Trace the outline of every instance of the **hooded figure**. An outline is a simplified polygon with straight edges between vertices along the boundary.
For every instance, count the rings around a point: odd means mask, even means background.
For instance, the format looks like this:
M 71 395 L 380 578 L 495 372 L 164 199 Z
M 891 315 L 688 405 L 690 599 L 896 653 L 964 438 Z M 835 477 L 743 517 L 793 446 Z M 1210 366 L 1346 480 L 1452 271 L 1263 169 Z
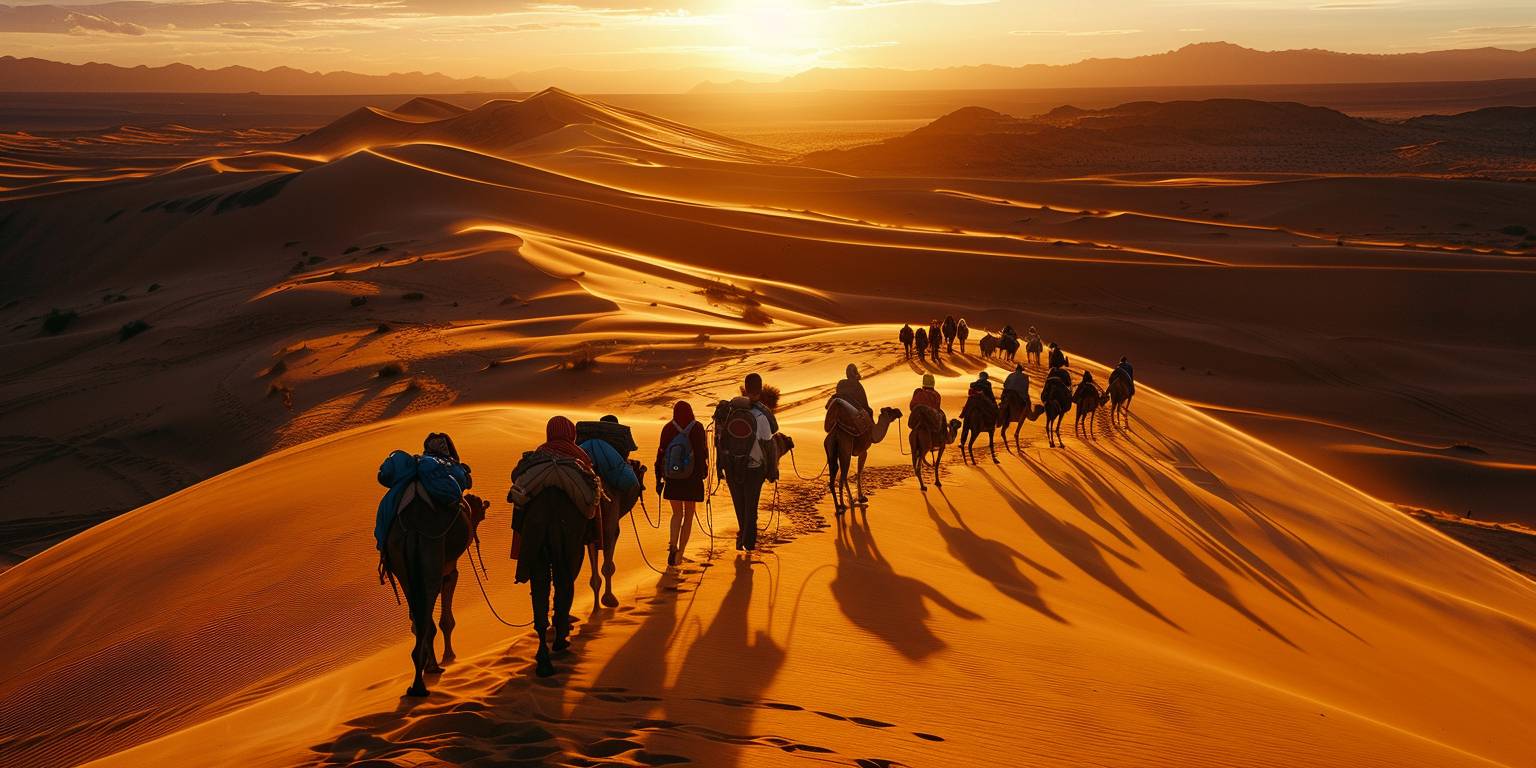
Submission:
M 984 394 L 988 400 L 995 400 L 989 373 L 985 371 L 981 371 L 978 375 L 977 380 L 970 385 L 970 391 L 973 395 L 978 394 Z
M 910 324 L 904 324 L 899 332 L 899 341 L 904 347 L 906 356 L 910 359 L 914 338 L 914 332 Z
M 1092 392 L 1097 395 L 1102 395 L 1098 387 L 1095 382 L 1091 371 L 1085 371 L 1082 376 L 1074 392 L 1073 402 L 1080 402 L 1086 393 Z
M 1123 356 L 1121 357 L 1117 366 L 1117 370 L 1123 371 L 1124 373 L 1129 379 L 1134 380 L 1134 375 L 1131 363 L 1129 362 L 1127 357 Z
M 845 378 L 837 383 L 835 389 L 835 397 L 844 399 L 863 411 L 873 419 L 873 412 L 861 381 L 861 375 L 855 363 L 849 363 L 845 370 Z
M 546 636 L 551 620 L 550 594 L 553 590 L 554 651 L 568 648 L 575 580 L 580 572 L 593 512 L 591 507 L 599 488 L 588 455 L 575 443 L 575 424 L 563 416 L 554 416 L 546 426 L 546 441 L 537 450 L 526 453 L 513 473 L 513 486 L 508 498 L 515 503 L 512 526 L 517 535 L 516 582 L 531 582 L 533 625 L 541 641 L 536 656 L 538 675 L 547 677 L 556 671 L 550 662 Z
M 928 331 L 929 348 L 932 360 L 936 362 L 939 360 L 939 356 L 943 343 L 943 338 L 941 326 L 939 322 L 935 320 L 931 324 Z
M 1069 365 L 1067 358 L 1056 343 L 1052 342 L 1049 346 L 1048 363 L 1048 368 L 1065 368 Z

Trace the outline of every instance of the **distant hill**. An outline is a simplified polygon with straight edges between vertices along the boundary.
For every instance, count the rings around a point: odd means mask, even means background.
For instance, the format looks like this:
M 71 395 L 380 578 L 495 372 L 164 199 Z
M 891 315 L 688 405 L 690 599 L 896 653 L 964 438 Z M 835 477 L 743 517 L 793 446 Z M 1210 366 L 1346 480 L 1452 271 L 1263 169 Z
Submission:
M 413 72 L 382 75 L 369 75 L 343 71 L 323 73 L 280 67 L 262 71 L 238 65 L 209 70 L 178 63 L 155 67 L 144 66 L 126 67 L 102 63 L 70 64 L 41 59 L 4 56 L 0 58 L 0 92 L 162 92 L 320 94 L 419 93 L 447 93 L 477 91 L 509 92 L 518 90 L 511 79 L 482 78 L 453 78 L 442 74 Z
M 862 174 L 903 174 L 944 176 L 1043 177 L 1099 173 L 1107 167 L 1122 173 L 1146 171 L 1170 172 L 1449 173 L 1502 174 L 1525 179 L 1536 173 L 1536 108 L 1500 107 L 1449 116 L 1427 116 L 1391 122 L 1352 117 L 1331 109 L 1295 103 L 1213 98 L 1201 101 L 1135 102 L 1097 111 L 1064 106 L 1038 116 L 1019 118 L 975 106 L 957 110 L 903 136 L 860 147 L 813 153 L 801 159 L 806 165 Z
M 1205 42 L 1162 53 L 1128 58 L 1089 59 L 1066 65 L 1037 64 L 1014 67 L 987 65 L 921 70 L 868 68 L 812 69 L 771 84 L 705 82 L 694 88 L 696 92 L 862 90 L 933 90 L 1226 85 L 1415 82 L 1437 82 L 1536 77 L 1536 48 L 1523 51 L 1487 48 L 1396 54 L 1356 54 L 1314 49 L 1262 51 L 1224 42 Z
M 718 78 L 746 83 L 765 75 L 718 69 L 690 68 L 667 70 L 591 71 L 562 68 L 515 73 L 508 78 L 456 78 L 437 73 L 412 72 L 383 75 L 369 75 L 343 71 L 323 73 L 280 67 L 264 71 L 241 66 L 207 70 L 183 64 L 125 67 L 103 63 L 69 64 L 42 59 L 0 56 L 0 92 L 256 93 L 294 95 L 432 94 L 477 92 L 508 93 L 540 91 L 550 87 L 588 93 L 681 93 L 703 80 Z

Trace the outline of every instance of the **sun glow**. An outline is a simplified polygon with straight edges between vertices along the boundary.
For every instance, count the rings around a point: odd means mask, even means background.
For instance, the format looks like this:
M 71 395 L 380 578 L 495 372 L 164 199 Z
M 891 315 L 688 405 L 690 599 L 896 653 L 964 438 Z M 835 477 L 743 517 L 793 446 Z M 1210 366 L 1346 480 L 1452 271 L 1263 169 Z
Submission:
M 788 71 L 814 65 L 824 51 L 823 30 L 824 10 L 813 7 L 807 0 L 732 0 L 721 12 L 724 33 L 733 50 L 732 54 L 737 66 L 766 71 Z

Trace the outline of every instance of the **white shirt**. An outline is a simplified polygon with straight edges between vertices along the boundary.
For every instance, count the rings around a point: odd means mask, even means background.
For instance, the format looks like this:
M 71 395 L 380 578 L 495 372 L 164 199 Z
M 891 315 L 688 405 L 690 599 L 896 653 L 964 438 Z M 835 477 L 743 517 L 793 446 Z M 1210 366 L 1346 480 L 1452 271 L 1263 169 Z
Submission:
M 754 408 L 753 412 L 757 423 L 756 436 L 749 453 L 748 462 L 748 467 L 763 467 L 764 459 L 761 443 L 773 439 L 773 433 L 767 415 Z

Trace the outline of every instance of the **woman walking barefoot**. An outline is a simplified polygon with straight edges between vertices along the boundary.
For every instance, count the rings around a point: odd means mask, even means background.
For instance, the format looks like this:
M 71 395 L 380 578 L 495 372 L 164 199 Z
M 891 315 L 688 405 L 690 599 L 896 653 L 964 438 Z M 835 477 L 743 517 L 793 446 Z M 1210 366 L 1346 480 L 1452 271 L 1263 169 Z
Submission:
M 663 498 L 670 501 L 672 512 L 668 553 L 668 566 L 675 566 L 687 560 L 685 554 L 695 515 L 695 504 L 705 499 L 705 483 L 708 477 L 708 445 L 704 428 L 695 418 L 691 406 L 686 402 L 679 401 L 674 407 L 674 418 L 664 428 L 661 434 L 656 464 L 656 472 Z

